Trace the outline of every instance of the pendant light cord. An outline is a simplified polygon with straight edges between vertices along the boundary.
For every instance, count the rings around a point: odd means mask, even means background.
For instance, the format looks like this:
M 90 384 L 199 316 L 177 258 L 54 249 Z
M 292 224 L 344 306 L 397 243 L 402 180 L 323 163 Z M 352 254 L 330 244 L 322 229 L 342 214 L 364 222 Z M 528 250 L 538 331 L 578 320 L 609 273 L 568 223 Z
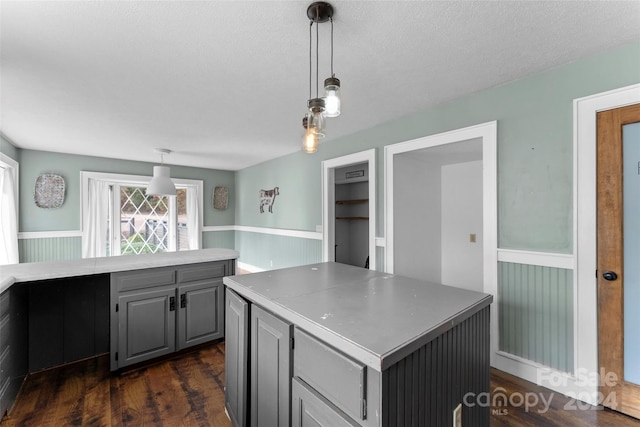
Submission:
M 319 25 L 316 25 L 316 98 L 319 98 L 319 87 L 318 83 L 319 75 Z
M 334 34 L 333 21 L 332 17 L 330 17 L 331 27 L 331 76 L 334 77 L 335 77 L 333 65 L 334 57 L 333 47 L 334 45 Z
M 312 31 L 313 21 L 310 21 L 309 32 L 309 98 L 307 99 L 311 99 L 312 95 Z

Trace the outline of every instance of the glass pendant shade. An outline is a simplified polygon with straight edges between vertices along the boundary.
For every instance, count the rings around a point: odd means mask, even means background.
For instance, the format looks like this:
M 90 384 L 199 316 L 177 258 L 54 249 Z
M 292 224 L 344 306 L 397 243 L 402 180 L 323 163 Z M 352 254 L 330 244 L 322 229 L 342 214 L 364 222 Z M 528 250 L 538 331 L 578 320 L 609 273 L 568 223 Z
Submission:
M 311 154 L 317 152 L 318 147 L 319 143 L 319 139 L 325 135 L 321 132 L 319 135 L 313 123 L 314 117 L 312 113 L 309 113 L 303 117 L 303 127 L 305 130 L 302 141 L 302 150 L 304 153 Z M 312 125 L 308 126 L 310 122 Z
M 303 139 L 302 150 L 304 153 L 311 154 L 317 152 L 319 141 L 318 143 L 318 138 L 315 132 L 311 129 L 307 129 L 304 134 Z
M 307 127 L 313 129 L 316 134 L 318 138 L 324 137 L 325 123 L 325 103 L 324 99 L 320 98 L 316 98 L 308 100 L 308 105 L 309 111 Z
M 325 108 L 324 115 L 327 117 L 338 117 L 340 114 L 341 102 L 339 94 L 340 90 L 340 80 L 334 77 L 326 79 L 324 83 L 325 91 Z
M 147 188 L 146 195 L 168 196 L 177 196 L 176 188 L 170 177 L 170 168 L 167 166 L 154 166 L 153 171 L 153 176 Z

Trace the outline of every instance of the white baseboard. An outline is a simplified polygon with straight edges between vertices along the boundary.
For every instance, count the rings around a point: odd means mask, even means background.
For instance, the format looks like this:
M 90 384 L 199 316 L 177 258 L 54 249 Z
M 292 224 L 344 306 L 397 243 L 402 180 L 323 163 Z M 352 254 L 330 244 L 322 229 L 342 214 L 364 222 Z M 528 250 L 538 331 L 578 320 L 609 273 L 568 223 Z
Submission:
M 493 367 L 551 390 L 582 402 L 597 406 L 599 402 L 597 373 L 582 373 L 577 377 L 571 374 L 555 370 L 541 364 L 500 351 L 495 354 Z M 577 405 L 570 401 L 568 405 Z M 577 404 L 578 408 L 582 408 L 582 404 Z M 574 408 L 568 407 L 569 410 Z
M 237 268 L 252 273 L 261 272 L 267 270 L 252 265 L 237 261 Z

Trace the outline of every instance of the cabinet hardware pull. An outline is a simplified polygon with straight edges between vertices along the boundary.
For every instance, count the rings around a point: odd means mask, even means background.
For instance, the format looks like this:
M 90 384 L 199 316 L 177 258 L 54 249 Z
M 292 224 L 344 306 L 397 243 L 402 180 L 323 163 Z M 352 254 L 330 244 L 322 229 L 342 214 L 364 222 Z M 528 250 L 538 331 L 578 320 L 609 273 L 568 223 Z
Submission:
M 181 308 L 185 308 L 187 304 L 186 294 L 181 294 L 180 297 L 180 306 Z
M 175 297 L 170 297 L 169 302 L 169 311 L 175 311 L 176 307 L 175 306 Z

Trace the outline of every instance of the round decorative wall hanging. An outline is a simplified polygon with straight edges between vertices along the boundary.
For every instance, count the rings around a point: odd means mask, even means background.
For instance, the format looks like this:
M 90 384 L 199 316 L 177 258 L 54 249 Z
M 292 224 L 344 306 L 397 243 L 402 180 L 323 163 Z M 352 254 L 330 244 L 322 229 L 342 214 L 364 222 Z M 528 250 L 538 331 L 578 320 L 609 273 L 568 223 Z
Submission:
M 49 173 L 45 173 L 37 177 L 34 190 L 34 200 L 37 207 L 44 208 L 59 208 L 64 203 L 65 187 L 65 180 L 59 175 Z

